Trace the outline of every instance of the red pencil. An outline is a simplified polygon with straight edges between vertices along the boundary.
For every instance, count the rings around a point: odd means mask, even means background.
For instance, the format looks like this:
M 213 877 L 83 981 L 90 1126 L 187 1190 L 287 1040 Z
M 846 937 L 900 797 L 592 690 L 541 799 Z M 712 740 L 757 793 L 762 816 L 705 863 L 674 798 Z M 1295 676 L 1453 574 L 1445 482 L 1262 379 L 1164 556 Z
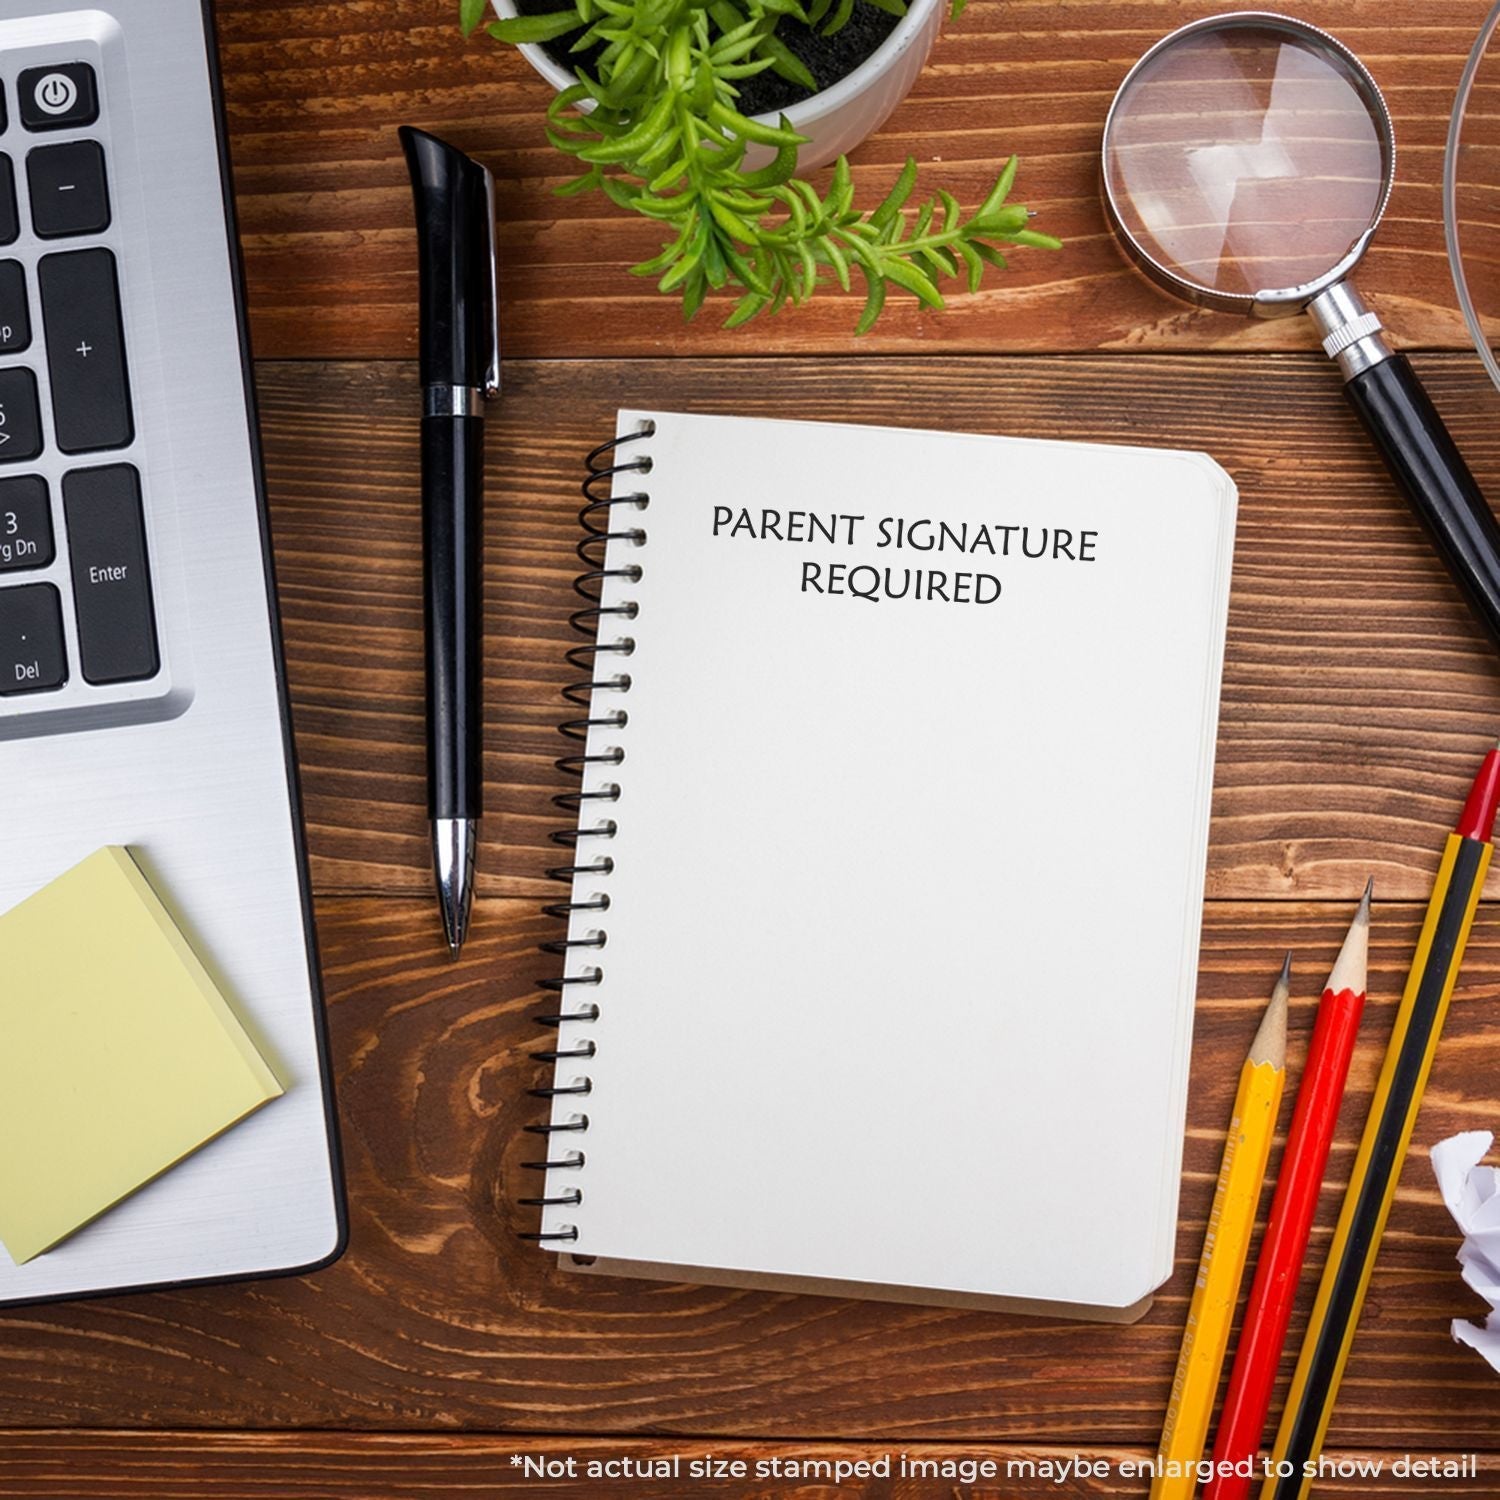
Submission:
M 1203 1493 L 1203 1500 L 1244 1500 L 1254 1482 L 1249 1471 L 1258 1452 L 1365 1000 L 1372 881 L 1367 886 L 1321 999 L 1266 1230 L 1260 1253 L 1213 1450 L 1213 1475 Z

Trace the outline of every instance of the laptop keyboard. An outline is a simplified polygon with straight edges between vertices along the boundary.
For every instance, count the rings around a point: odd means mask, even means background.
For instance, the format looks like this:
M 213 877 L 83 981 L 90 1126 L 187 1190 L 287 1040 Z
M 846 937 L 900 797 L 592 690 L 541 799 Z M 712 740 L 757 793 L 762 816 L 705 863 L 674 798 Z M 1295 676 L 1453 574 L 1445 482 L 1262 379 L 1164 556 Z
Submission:
M 110 230 L 113 219 L 107 134 L 95 69 L 87 62 L 48 62 L 15 74 L 12 99 L 0 96 L 0 699 L 57 692 L 73 681 L 97 688 L 152 679 L 161 669 L 140 471 L 117 456 L 136 438 L 116 255 L 108 245 L 90 242 Z

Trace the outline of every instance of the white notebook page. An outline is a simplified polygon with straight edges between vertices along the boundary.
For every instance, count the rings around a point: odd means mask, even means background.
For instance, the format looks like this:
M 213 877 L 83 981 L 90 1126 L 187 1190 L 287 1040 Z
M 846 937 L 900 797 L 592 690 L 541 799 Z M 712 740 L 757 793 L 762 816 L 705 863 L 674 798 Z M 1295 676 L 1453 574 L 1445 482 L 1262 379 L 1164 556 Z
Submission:
M 549 1195 L 581 1189 L 582 1204 L 547 1209 L 543 1229 L 578 1228 L 573 1254 L 1124 1307 L 1160 1284 L 1171 1268 L 1235 499 L 1230 478 L 1204 455 L 887 429 L 626 411 L 621 434 L 653 419 L 655 436 L 619 448 L 619 461 L 649 453 L 653 472 L 617 482 L 650 494 L 649 510 L 615 506 L 615 529 L 645 525 L 645 545 L 611 544 L 610 567 L 641 566 L 641 581 L 610 580 L 604 603 L 638 602 L 636 620 L 604 619 L 600 641 L 635 638 L 629 661 L 602 656 L 597 676 L 628 670 L 630 691 L 596 693 L 595 714 L 628 711 L 626 727 L 593 731 L 590 753 L 621 746 L 624 764 L 590 768 L 586 786 L 620 785 L 618 803 L 586 805 L 584 826 L 612 817 L 614 838 L 581 840 L 579 863 L 608 854 L 614 872 L 576 881 L 575 901 L 608 892 L 609 912 L 576 914 L 571 935 L 606 931 L 602 950 L 573 950 L 572 973 L 598 963 L 603 981 L 566 992 L 568 1004 L 598 1003 L 598 1021 L 563 1026 L 561 1046 L 593 1040 L 595 1058 L 558 1064 L 558 1083 L 590 1077 L 590 1095 L 557 1100 L 554 1121 L 587 1111 L 587 1133 L 553 1137 L 553 1157 L 582 1148 L 586 1166 L 549 1174 Z

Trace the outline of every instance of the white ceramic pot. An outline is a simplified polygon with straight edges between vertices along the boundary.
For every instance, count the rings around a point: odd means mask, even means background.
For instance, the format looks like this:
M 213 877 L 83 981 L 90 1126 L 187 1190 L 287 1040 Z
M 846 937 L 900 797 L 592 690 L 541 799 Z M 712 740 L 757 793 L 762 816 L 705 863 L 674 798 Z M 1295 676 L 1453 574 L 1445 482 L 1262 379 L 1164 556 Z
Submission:
M 786 113 L 793 127 L 810 140 L 800 150 L 799 167 L 805 171 L 823 166 L 850 151 L 881 126 L 913 86 L 939 31 L 949 0 L 910 0 L 908 11 L 877 50 L 860 65 L 836 84 L 790 107 Z M 520 44 L 519 48 L 533 68 L 559 91 L 576 82 L 570 71 L 555 61 L 540 44 Z M 769 150 L 753 148 L 746 156 L 746 165 L 753 169 L 770 158 Z M 503 19 L 517 14 L 513 0 L 493 0 L 494 8 Z M 776 123 L 776 116 L 760 116 L 769 123 Z

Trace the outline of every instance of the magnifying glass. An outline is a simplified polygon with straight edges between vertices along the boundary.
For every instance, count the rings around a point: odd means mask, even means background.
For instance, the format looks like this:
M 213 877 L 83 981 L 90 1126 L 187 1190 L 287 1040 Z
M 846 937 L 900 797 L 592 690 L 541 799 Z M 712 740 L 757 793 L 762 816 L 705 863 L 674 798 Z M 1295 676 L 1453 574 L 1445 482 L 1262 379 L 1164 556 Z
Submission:
M 1121 83 L 1105 122 L 1102 189 L 1112 229 L 1131 258 L 1156 284 L 1199 305 L 1259 317 L 1307 311 L 1344 376 L 1346 393 L 1480 621 L 1500 645 L 1500 526 L 1410 365 L 1382 336 L 1382 325 L 1348 279 L 1367 247 L 1388 199 L 1394 174 L 1394 132 L 1388 107 L 1369 72 L 1342 43 L 1311 25 L 1269 12 L 1240 12 L 1196 21 L 1168 35 L 1141 58 Z

